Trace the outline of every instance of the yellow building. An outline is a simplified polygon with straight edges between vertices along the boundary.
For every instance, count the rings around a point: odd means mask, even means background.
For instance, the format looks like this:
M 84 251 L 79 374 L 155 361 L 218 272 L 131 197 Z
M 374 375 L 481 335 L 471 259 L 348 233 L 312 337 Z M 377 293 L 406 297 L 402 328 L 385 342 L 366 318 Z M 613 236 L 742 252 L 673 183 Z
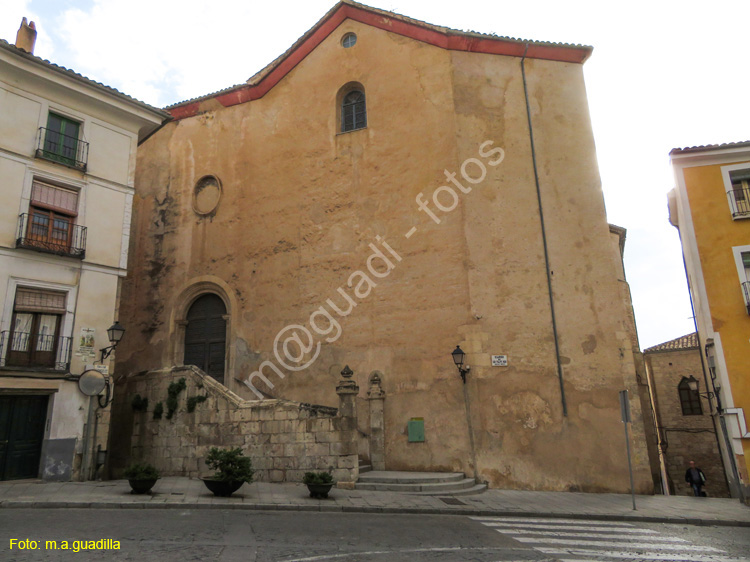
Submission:
M 670 222 L 679 229 L 688 281 L 703 355 L 704 375 L 698 391 L 707 393 L 723 437 L 720 439 L 732 495 L 745 499 L 750 493 L 749 463 L 750 443 L 746 415 L 750 408 L 750 380 L 747 356 L 750 337 L 750 213 L 750 141 L 671 150 L 670 155 L 676 178 L 676 187 L 669 195 Z

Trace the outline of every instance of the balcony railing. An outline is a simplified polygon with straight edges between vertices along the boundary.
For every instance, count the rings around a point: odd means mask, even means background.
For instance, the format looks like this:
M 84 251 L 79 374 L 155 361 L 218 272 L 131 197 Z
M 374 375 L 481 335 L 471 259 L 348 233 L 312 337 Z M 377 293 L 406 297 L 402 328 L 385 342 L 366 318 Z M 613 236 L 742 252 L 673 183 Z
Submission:
M 66 135 L 59 132 L 40 126 L 37 141 L 36 157 L 56 162 L 86 172 L 89 146 L 89 143 L 72 136 Z
M 30 249 L 52 254 L 80 258 L 85 258 L 87 227 L 75 225 L 66 220 L 56 218 L 52 216 L 24 213 L 19 216 L 19 225 L 16 243 L 16 247 Z
M 748 315 L 750 315 L 750 281 L 747 281 L 742 283 L 742 287 L 747 311 Z
M 729 191 L 727 193 L 733 218 L 744 217 L 750 217 L 750 189 L 742 188 L 737 188 Z
M 0 367 L 13 367 L 49 369 L 59 371 L 69 371 L 72 343 L 72 338 L 20 332 L 2 331 L 0 335 Z

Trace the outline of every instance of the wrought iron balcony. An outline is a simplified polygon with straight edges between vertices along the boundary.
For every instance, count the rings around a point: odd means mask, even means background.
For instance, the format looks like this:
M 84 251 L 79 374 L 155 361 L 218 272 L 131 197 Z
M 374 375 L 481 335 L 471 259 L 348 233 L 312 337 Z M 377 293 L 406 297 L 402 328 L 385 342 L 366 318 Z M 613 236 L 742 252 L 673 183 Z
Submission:
M 16 247 L 30 249 L 52 254 L 80 258 L 85 258 L 87 228 L 73 224 L 66 218 L 60 218 L 43 214 L 29 213 L 19 215 L 19 223 Z
M 742 283 L 742 287 L 748 315 L 750 315 L 750 281 L 747 281 Z
M 85 172 L 87 167 L 87 163 L 89 143 L 72 136 L 66 135 L 59 132 L 43 127 L 39 128 L 37 143 L 36 157 L 56 162 Z
M 0 335 L 0 367 L 12 367 L 50 369 L 57 371 L 69 371 L 72 343 L 72 338 L 20 332 L 2 331 Z
M 729 190 L 727 193 L 733 218 L 744 217 L 750 217 L 750 189 L 740 188 Z

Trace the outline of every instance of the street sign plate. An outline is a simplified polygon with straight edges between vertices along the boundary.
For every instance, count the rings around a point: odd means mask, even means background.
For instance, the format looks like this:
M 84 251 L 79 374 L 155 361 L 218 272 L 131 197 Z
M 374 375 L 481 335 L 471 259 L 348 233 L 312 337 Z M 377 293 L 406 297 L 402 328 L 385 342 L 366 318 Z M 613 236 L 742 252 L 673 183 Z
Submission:
M 503 367 L 508 366 L 508 360 L 506 355 L 493 355 L 491 356 L 492 362 L 492 366 L 498 366 Z

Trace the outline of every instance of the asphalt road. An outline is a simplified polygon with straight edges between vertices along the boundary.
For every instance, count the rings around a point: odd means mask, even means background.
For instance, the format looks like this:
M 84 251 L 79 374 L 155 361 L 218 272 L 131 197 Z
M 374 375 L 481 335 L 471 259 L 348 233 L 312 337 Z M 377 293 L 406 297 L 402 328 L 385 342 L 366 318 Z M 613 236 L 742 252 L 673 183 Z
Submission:
M 2 509 L 0 513 L 0 561 L 72 560 L 201 561 L 286 562 L 470 562 L 586 560 L 608 561 L 647 560 L 699 562 L 750 561 L 750 528 L 695 526 L 552 519 L 471 518 L 466 516 L 316 513 L 312 512 L 270 512 L 231 510 L 186 510 Z M 82 549 L 86 542 L 103 539 L 119 540 L 119 549 L 114 549 L 115 542 L 94 544 L 95 550 Z M 26 539 L 37 542 L 18 543 Z

